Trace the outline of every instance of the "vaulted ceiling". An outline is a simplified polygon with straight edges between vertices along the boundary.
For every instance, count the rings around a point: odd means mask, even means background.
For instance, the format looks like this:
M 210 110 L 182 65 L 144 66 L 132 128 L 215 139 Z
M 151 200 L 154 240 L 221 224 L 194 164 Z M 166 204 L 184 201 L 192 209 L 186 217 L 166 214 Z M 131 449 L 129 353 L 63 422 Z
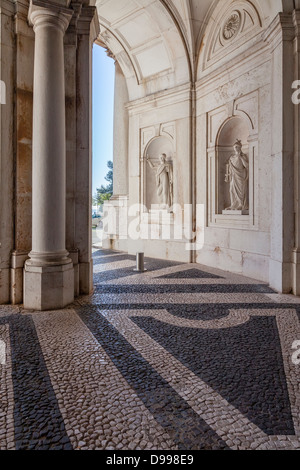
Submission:
M 99 43 L 108 48 L 120 64 L 129 85 L 130 98 L 135 99 L 153 92 L 174 86 L 179 86 L 187 83 L 196 76 L 197 61 L 205 35 L 207 25 L 214 16 L 214 12 L 221 4 L 228 5 L 245 2 L 253 5 L 251 0 L 92 0 L 88 3 L 96 5 L 100 24 Z M 260 0 L 258 4 L 262 14 L 264 24 L 269 24 L 279 11 L 292 11 L 300 0 Z

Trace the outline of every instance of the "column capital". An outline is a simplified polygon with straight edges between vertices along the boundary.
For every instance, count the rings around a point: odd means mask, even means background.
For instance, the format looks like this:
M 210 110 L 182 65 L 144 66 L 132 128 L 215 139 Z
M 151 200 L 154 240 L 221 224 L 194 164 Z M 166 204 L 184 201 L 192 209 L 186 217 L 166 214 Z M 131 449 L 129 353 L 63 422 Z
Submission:
M 295 29 L 293 21 L 293 16 L 288 13 L 279 13 L 274 19 L 264 33 L 263 38 L 267 43 L 271 44 L 273 43 L 275 47 L 280 43 L 284 41 L 292 41 L 295 36 Z
M 43 0 L 31 0 L 28 15 L 29 22 L 33 27 L 34 31 L 41 27 L 50 26 L 60 30 L 65 33 L 73 15 L 73 11 L 58 4 Z
M 94 40 L 98 35 L 100 30 L 98 16 L 96 7 L 92 6 L 85 6 L 81 8 L 81 9 L 77 24 L 77 33 L 83 35 L 88 35 L 92 34 Z
M 300 10 L 294 10 L 293 15 L 293 21 L 295 29 L 296 35 L 299 39 L 300 33 Z
M 15 5 L 9 0 L 2 0 L 1 3 L 1 10 L 2 12 L 8 15 L 13 15 L 15 10 Z

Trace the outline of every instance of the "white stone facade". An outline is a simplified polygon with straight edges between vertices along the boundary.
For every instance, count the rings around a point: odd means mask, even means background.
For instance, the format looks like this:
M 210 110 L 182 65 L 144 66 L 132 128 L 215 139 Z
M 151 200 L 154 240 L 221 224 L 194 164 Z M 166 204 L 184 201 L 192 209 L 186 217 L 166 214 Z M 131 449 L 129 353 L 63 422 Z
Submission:
M 91 49 L 95 41 L 109 50 L 116 63 L 114 157 L 114 195 L 106 207 L 108 222 L 103 242 L 104 247 L 124 250 L 132 254 L 142 250 L 148 256 L 198 263 L 227 270 L 270 283 L 271 287 L 280 292 L 300 294 L 300 238 L 299 105 L 292 102 L 293 83 L 300 78 L 299 45 L 300 2 L 289 0 L 152 0 L 108 0 L 84 1 L 2 0 L 0 7 L 0 72 L 1 94 L 0 123 L 1 128 L 0 153 L 1 182 L 0 187 L 0 303 L 25 303 L 25 307 L 40 310 L 65 306 L 77 296 L 93 290 L 91 252 L 91 105 Z M 248 161 L 246 210 L 224 210 L 230 206 L 229 184 L 225 182 L 227 164 L 237 138 Z M 157 166 L 162 153 L 172 172 L 172 208 L 162 207 L 156 185 L 156 177 L 147 160 Z

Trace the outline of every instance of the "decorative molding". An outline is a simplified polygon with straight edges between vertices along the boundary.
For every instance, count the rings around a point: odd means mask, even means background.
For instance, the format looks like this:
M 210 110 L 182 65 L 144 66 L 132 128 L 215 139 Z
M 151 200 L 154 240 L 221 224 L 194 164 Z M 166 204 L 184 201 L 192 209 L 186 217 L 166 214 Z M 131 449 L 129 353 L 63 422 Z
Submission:
M 100 30 L 97 12 L 96 7 L 92 6 L 83 6 L 80 10 L 77 22 L 77 34 L 82 35 L 90 35 L 93 42 L 98 36 Z
M 255 214 L 257 213 L 257 171 L 258 137 L 259 92 L 256 90 L 248 94 L 241 96 L 207 113 L 207 182 L 208 188 L 207 211 L 207 222 L 209 226 L 252 230 L 256 230 Z M 249 178 L 249 215 L 241 215 L 237 216 L 229 213 L 225 215 L 221 213 L 222 197 L 224 197 L 224 189 L 221 190 L 221 183 L 220 171 L 223 171 L 219 158 L 220 154 L 227 156 L 231 153 L 233 144 L 235 139 L 240 138 L 234 131 L 230 142 L 224 144 L 220 140 L 221 135 L 224 128 L 230 121 L 236 119 L 242 120 L 247 127 L 247 138 L 244 137 L 243 145 L 244 153 L 248 154 L 250 175 Z
M 162 108 L 164 106 L 170 106 L 170 99 L 173 105 L 180 102 L 192 99 L 191 98 L 191 87 L 190 83 L 182 85 L 166 90 L 160 91 L 136 100 L 130 101 L 126 106 L 129 111 L 130 115 L 137 114 L 152 109 L 154 106 Z
M 107 57 L 111 58 L 116 61 L 116 58 L 112 51 L 107 47 L 106 46 L 105 50 Z
M 64 33 L 68 27 L 72 18 L 74 11 L 67 8 L 63 7 L 47 2 L 44 0 L 31 0 L 28 15 L 29 22 L 35 32 L 39 27 L 51 26 L 56 28 Z
M 174 173 L 174 164 L 176 160 L 175 156 L 176 140 L 176 127 L 175 122 L 168 122 L 154 125 L 140 129 L 140 202 L 144 208 L 148 207 L 149 210 L 152 203 L 159 204 L 159 202 L 154 194 L 152 189 L 155 184 L 155 173 L 149 167 L 147 160 L 147 155 L 154 161 L 156 165 L 159 164 L 159 156 L 161 153 L 165 153 L 167 157 L 166 162 L 172 165 L 173 171 Z
M 225 56 L 227 61 L 239 53 L 245 44 L 254 40 L 257 41 L 260 32 L 263 33 L 263 22 L 260 14 L 254 3 L 247 0 L 235 0 L 237 1 L 225 2 L 221 7 L 217 7 L 215 16 L 210 21 L 207 28 L 206 35 L 207 41 L 202 53 L 201 67 L 202 71 L 206 70 L 219 63 L 223 63 Z
M 32 28 L 28 23 L 29 2 L 23 2 L 17 1 L 15 4 L 15 34 L 18 35 L 23 35 L 27 37 L 31 37 L 34 38 L 34 32 Z
M 161 124 L 160 129 L 160 135 L 164 135 L 171 139 L 171 140 L 175 142 L 175 129 L 176 129 L 174 121 L 173 123 Z
M 141 159 L 145 159 L 144 158 L 145 149 L 151 140 L 158 136 L 156 132 L 155 126 L 151 126 L 140 130 L 142 131 L 141 132 Z
M 293 18 L 291 14 L 285 13 L 279 13 L 272 22 L 269 26 L 264 33 L 263 38 L 267 43 L 272 45 L 274 50 L 282 41 L 290 41 L 294 39 L 295 35 L 295 27 L 293 23 Z
M 241 17 L 239 13 L 240 12 L 233 12 L 229 18 L 227 20 L 223 28 L 222 35 L 225 40 L 229 40 L 233 38 L 238 32 L 240 28 L 241 22 Z
M 10 16 L 11 14 L 12 16 L 15 12 L 15 4 L 10 0 L 1 0 L 1 13 L 3 13 Z

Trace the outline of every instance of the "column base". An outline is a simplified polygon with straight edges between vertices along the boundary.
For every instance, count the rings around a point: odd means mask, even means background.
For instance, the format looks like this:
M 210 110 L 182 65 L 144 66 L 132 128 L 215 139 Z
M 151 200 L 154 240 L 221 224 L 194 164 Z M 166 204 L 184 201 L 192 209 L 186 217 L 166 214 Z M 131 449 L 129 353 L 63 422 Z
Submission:
M 1 268 L 0 271 L 0 304 L 8 304 L 10 301 L 10 269 L 8 268 Z
M 79 294 L 82 295 L 88 295 L 92 293 L 93 291 L 93 262 L 92 259 L 89 263 L 85 263 L 83 262 L 79 263 Z
M 288 294 L 292 292 L 292 264 L 288 262 L 282 262 L 270 259 L 269 264 L 269 284 L 271 288 L 280 293 Z
M 293 250 L 292 273 L 292 293 L 297 296 L 300 296 L 300 252 L 297 248 Z
M 23 277 L 24 265 L 28 257 L 28 252 L 20 251 L 15 251 L 12 253 L 11 264 L 11 286 L 10 288 L 11 292 L 10 297 L 11 295 L 11 302 L 13 305 L 22 304 L 23 302 Z
M 70 263 L 56 266 L 32 266 L 28 260 L 25 264 L 24 277 L 24 309 L 41 310 L 51 310 L 63 308 L 65 307 L 74 301 L 74 270 L 72 261 L 70 259 Z
M 127 252 L 128 248 L 128 196 L 113 196 L 109 201 L 105 201 L 104 206 L 104 216 L 103 227 L 102 246 L 105 249 L 109 249 Z

